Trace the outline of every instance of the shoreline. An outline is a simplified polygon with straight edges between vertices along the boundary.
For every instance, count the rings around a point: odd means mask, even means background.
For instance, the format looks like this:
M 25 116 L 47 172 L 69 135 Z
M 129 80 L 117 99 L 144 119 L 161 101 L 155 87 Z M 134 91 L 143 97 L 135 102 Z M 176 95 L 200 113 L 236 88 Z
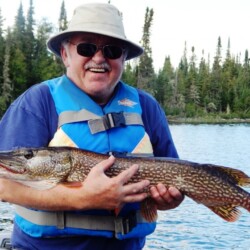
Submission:
M 191 118 L 179 117 L 169 116 L 167 117 L 169 124 L 192 124 L 196 125 L 201 124 L 250 124 L 250 118 L 243 119 L 241 118 L 235 118 L 227 119 L 219 117 L 199 117 Z

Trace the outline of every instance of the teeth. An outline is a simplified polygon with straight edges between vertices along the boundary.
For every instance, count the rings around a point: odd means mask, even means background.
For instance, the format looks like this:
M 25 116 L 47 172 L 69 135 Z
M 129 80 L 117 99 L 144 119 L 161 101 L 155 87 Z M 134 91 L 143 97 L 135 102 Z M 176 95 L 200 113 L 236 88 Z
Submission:
M 105 72 L 105 69 L 101 68 L 90 68 L 89 70 L 92 72 Z

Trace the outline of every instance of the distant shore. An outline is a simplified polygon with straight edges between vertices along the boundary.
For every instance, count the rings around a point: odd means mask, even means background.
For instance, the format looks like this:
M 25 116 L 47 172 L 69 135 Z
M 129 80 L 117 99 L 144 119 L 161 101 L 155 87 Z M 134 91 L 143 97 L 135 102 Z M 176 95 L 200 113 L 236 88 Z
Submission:
M 182 117 L 168 116 L 168 122 L 171 124 L 250 124 L 250 118 L 243 119 L 241 118 L 232 118 L 227 119 L 219 117 L 198 117 L 190 118 Z

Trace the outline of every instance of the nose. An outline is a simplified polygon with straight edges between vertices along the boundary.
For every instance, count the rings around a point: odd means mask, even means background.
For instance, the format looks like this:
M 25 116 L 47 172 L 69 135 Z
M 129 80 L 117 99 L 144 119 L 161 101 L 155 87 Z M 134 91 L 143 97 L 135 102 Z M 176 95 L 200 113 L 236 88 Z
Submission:
M 97 63 L 98 63 L 102 62 L 106 60 L 102 52 L 102 50 L 103 49 L 99 48 L 98 49 L 94 55 L 92 56 L 92 60 L 96 62 Z

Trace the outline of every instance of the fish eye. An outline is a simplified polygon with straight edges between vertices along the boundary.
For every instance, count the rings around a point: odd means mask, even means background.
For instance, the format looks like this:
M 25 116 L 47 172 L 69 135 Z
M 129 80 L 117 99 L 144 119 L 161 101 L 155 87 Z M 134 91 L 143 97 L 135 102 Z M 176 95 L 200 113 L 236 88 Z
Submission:
M 25 158 L 27 159 L 31 159 L 34 155 L 32 150 L 28 150 L 24 155 Z

